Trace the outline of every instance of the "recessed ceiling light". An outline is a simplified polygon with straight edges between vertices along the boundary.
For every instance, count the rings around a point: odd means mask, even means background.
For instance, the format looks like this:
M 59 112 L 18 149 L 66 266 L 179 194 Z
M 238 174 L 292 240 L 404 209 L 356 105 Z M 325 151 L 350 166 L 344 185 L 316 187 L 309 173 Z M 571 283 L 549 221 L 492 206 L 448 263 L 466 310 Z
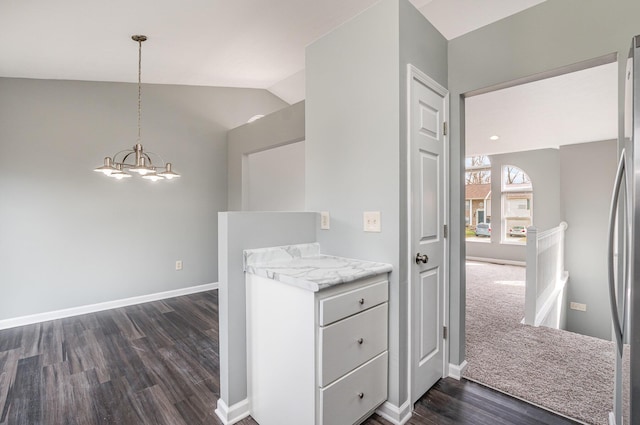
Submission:
M 252 116 L 247 122 L 247 123 L 251 123 L 259 119 L 264 117 L 264 115 L 260 114 L 259 114 Z
M 495 135 L 491 136 L 488 138 L 493 141 L 498 140 L 499 138 L 499 136 Z

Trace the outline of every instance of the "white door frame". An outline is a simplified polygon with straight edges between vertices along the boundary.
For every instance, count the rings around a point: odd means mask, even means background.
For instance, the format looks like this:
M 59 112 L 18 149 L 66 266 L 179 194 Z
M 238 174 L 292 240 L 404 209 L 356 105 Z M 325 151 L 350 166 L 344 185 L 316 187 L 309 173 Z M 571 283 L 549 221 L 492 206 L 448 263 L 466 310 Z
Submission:
M 412 387 L 413 343 L 412 338 L 413 334 L 412 305 L 412 264 L 413 244 L 411 178 L 411 94 L 412 80 L 416 79 L 444 97 L 443 120 L 448 125 L 449 91 L 410 63 L 407 67 L 407 105 L 407 159 L 407 201 L 408 245 L 406 268 L 408 272 L 408 329 L 408 364 L 407 371 L 408 401 L 413 400 Z M 444 249 L 443 258 L 444 278 L 442 316 L 442 323 L 449 329 L 449 266 L 450 251 L 449 236 L 444 239 Z M 444 209 L 444 224 L 448 227 L 449 215 L 449 193 L 448 189 L 449 175 L 449 166 L 448 161 L 450 148 L 448 132 L 442 137 L 445 143 L 443 165 L 444 191 L 443 195 Z M 443 377 L 449 376 L 449 336 L 443 342 Z

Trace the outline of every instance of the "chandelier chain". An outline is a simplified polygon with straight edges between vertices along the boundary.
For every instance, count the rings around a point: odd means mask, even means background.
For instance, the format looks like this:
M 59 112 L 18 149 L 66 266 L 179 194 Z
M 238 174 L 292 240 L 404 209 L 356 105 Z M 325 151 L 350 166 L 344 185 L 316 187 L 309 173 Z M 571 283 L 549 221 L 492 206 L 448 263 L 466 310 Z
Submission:
M 138 40 L 139 47 L 138 56 L 138 104 L 137 113 L 138 117 L 137 121 L 137 131 L 138 129 L 137 141 L 140 142 L 141 138 L 141 64 L 142 44 L 142 40 Z

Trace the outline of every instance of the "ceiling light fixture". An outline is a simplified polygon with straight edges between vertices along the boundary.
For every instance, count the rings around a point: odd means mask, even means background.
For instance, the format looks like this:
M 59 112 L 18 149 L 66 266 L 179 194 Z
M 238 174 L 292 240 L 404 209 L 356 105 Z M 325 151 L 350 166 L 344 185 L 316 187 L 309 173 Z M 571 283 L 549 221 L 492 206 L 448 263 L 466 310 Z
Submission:
M 180 177 L 180 175 L 172 170 L 172 163 L 165 163 L 161 156 L 152 152 L 144 152 L 141 142 L 141 58 L 142 42 L 147 40 L 146 35 L 133 35 L 131 38 L 138 43 L 138 95 L 137 140 L 135 146 L 131 149 L 123 150 L 118 152 L 111 157 L 105 157 L 103 165 L 93 170 L 119 180 L 132 177 L 132 173 L 137 174 L 143 178 L 149 180 L 154 181 L 166 179 L 170 180 L 174 178 Z M 151 156 L 157 158 L 160 162 L 153 163 Z
M 493 141 L 495 141 L 499 139 L 499 136 L 495 135 L 491 136 L 488 138 Z

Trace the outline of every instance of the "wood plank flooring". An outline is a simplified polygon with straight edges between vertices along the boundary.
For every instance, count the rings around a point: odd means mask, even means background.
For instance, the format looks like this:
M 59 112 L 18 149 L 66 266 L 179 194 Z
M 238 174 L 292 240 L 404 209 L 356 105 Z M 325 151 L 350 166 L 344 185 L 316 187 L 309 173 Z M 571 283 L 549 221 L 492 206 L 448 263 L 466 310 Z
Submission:
M 219 394 L 218 319 L 217 290 L 15 328 L 0 331 L 0 425 L 97 425 L 108 424 L 131 425 L 178 425 L 221 424 L 214 411 Z M 448 378 L 441 381 L 418 402 L 410 424 L 519 424 L 569 424 L 573 422 L 468 381 L 458 381 Z M 365 425 L 391 425 L 386 420 L 374 415 L 366 421 Z M 251 418 L 246 418 L 239 425 L 257 425 Z

